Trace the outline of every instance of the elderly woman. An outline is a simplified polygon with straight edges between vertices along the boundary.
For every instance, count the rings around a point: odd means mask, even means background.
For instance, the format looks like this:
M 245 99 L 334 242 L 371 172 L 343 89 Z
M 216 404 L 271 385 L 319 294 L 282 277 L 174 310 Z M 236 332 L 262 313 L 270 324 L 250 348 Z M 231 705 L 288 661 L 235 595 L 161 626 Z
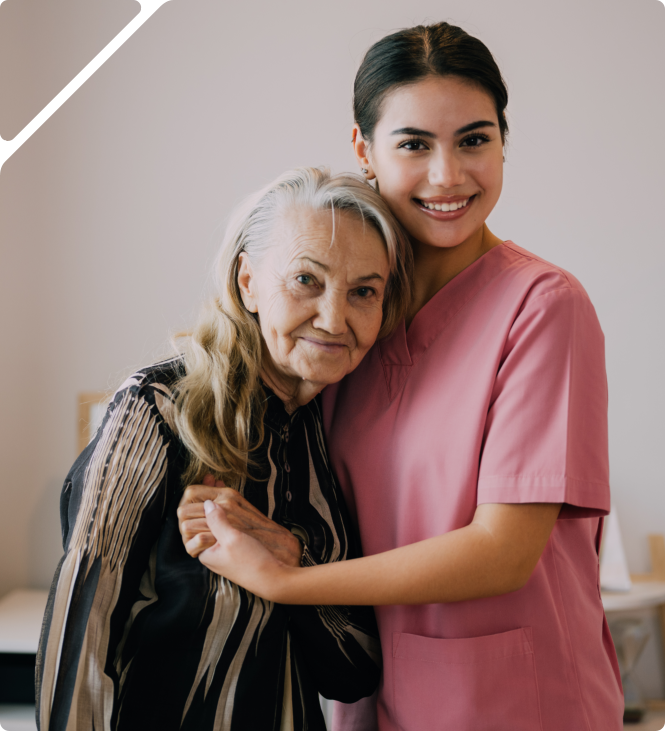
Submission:
M 350 702 L 373 693 L 379 679 L 380 658 L 372 609 L 359 607 L 289 607 L 265 601 L 212 572 L 186 552 L 178 527 L 178 507 L 186 484 L 222 485 L 228 517 L 249 530 L 282 562 L 295 566 L 339 561 L 358 556 L 358 547 L 326 451 L 318 392 L 354 369 L 378 337 L 391 331 L 402 316 L 409 295 L 407 250 L 396 223 L 379 196 L 360 177 L 302 169 L 287 173 L 247 202 L 230 224 L 216 267 L 217 292 L 178 357 L 138 371 L 119 388 L 95 437 L 77 460 L 64 483 L 61 509 L 65 554 L 54 577 L 38 657 L 38 719 L 41 731 L 155 729 L 268 731 L 325 729 L 317 694 Z M 184 497 L 181 513 L 195 520 L 202 505 Z

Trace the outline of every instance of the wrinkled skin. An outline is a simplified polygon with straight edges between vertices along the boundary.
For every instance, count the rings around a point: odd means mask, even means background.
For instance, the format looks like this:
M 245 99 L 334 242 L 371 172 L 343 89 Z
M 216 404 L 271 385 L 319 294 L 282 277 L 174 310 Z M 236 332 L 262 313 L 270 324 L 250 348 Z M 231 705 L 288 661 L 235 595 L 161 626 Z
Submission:
M 302 551 L 302 543 L 289 530 L 269 519 L 234 490 L 224 486 L 223 482 L 214 479 L 213 475 L 206 475 L 202 485 L 191 485 L 185 490 L 177 511 L 180 531 L 188 554 L 196 558 L 206 549 L 213 546 L 216 541 L 207 524 L 204 509 L 204 500 L 211 500 L 223 508 L 230 525 L 256 539 L 279 561 L 288 566 L 300 566 Z

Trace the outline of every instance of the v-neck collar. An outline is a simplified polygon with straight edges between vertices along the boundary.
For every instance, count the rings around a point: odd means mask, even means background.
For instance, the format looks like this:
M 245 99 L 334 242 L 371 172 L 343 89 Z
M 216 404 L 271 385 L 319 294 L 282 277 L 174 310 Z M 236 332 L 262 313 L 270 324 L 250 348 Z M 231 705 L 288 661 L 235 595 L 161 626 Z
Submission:
M 427 349 L 450 323 L 462 308 L 470 301 L 493 279 L 504 269 L 507 263 L 506 258 L 512 242 L 507 241 L 491 249 L 462 271 L 436 293 L 416 314 L 408 330 L 403 319 L 392 335 L 379 342 L 380 357 L 389 391 L 391 401 L 403 387 L 412 367 L 417 363 Z

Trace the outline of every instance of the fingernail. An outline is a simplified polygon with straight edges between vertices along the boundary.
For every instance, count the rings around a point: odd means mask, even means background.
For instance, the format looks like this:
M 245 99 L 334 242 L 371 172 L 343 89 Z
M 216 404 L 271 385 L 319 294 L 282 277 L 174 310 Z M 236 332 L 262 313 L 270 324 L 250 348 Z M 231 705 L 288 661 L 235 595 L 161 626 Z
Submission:
M 204 510 L 206 514 L 206 515 L 210 513 L 214 510 L 214 505 L 212 501 L 207 499 L 204 503 Z

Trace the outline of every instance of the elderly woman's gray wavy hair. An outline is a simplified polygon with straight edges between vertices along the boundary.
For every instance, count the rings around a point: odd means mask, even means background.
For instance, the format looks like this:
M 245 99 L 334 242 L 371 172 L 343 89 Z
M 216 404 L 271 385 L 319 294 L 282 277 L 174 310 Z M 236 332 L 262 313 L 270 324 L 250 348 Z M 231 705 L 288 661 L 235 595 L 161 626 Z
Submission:
M 383 305 L 383 319 L 379 337 L 384 337 L 391 332 L 404 315 L 409 302 L 412 261 L 411 249 L 399 225 L 378 193 L 360 176 L 352 174 L 331 175 L 327 169 L 299 168 L 286 173 L 262 190 L 251 196 L 237 209 L 228 226 L 215 266 L 216 296 L 206 304 L 193 331 L 185 338 L 182 350 L 186 375 L 177 384 L 174 421 L 180 436 L 190 453 L 190 464 L 183 477 L 185 484 L 199 483 L 206 473 L 211 473 L 231 487 L 240 487 L 247 477 L 250 450 L 263 439 L 264 396 L 260 379 L 264 343 L 257 318 L 245 309 L 237 281 L 239 256 L 244 250 L 255 265 L 275 242 L 274 227 L 284 213 L 298 208 L 313 211 L 330 210 L 335 221 L 334 211 L 344 211 L 359 218 L 378 232 L 385 243 L 390 269 Z

